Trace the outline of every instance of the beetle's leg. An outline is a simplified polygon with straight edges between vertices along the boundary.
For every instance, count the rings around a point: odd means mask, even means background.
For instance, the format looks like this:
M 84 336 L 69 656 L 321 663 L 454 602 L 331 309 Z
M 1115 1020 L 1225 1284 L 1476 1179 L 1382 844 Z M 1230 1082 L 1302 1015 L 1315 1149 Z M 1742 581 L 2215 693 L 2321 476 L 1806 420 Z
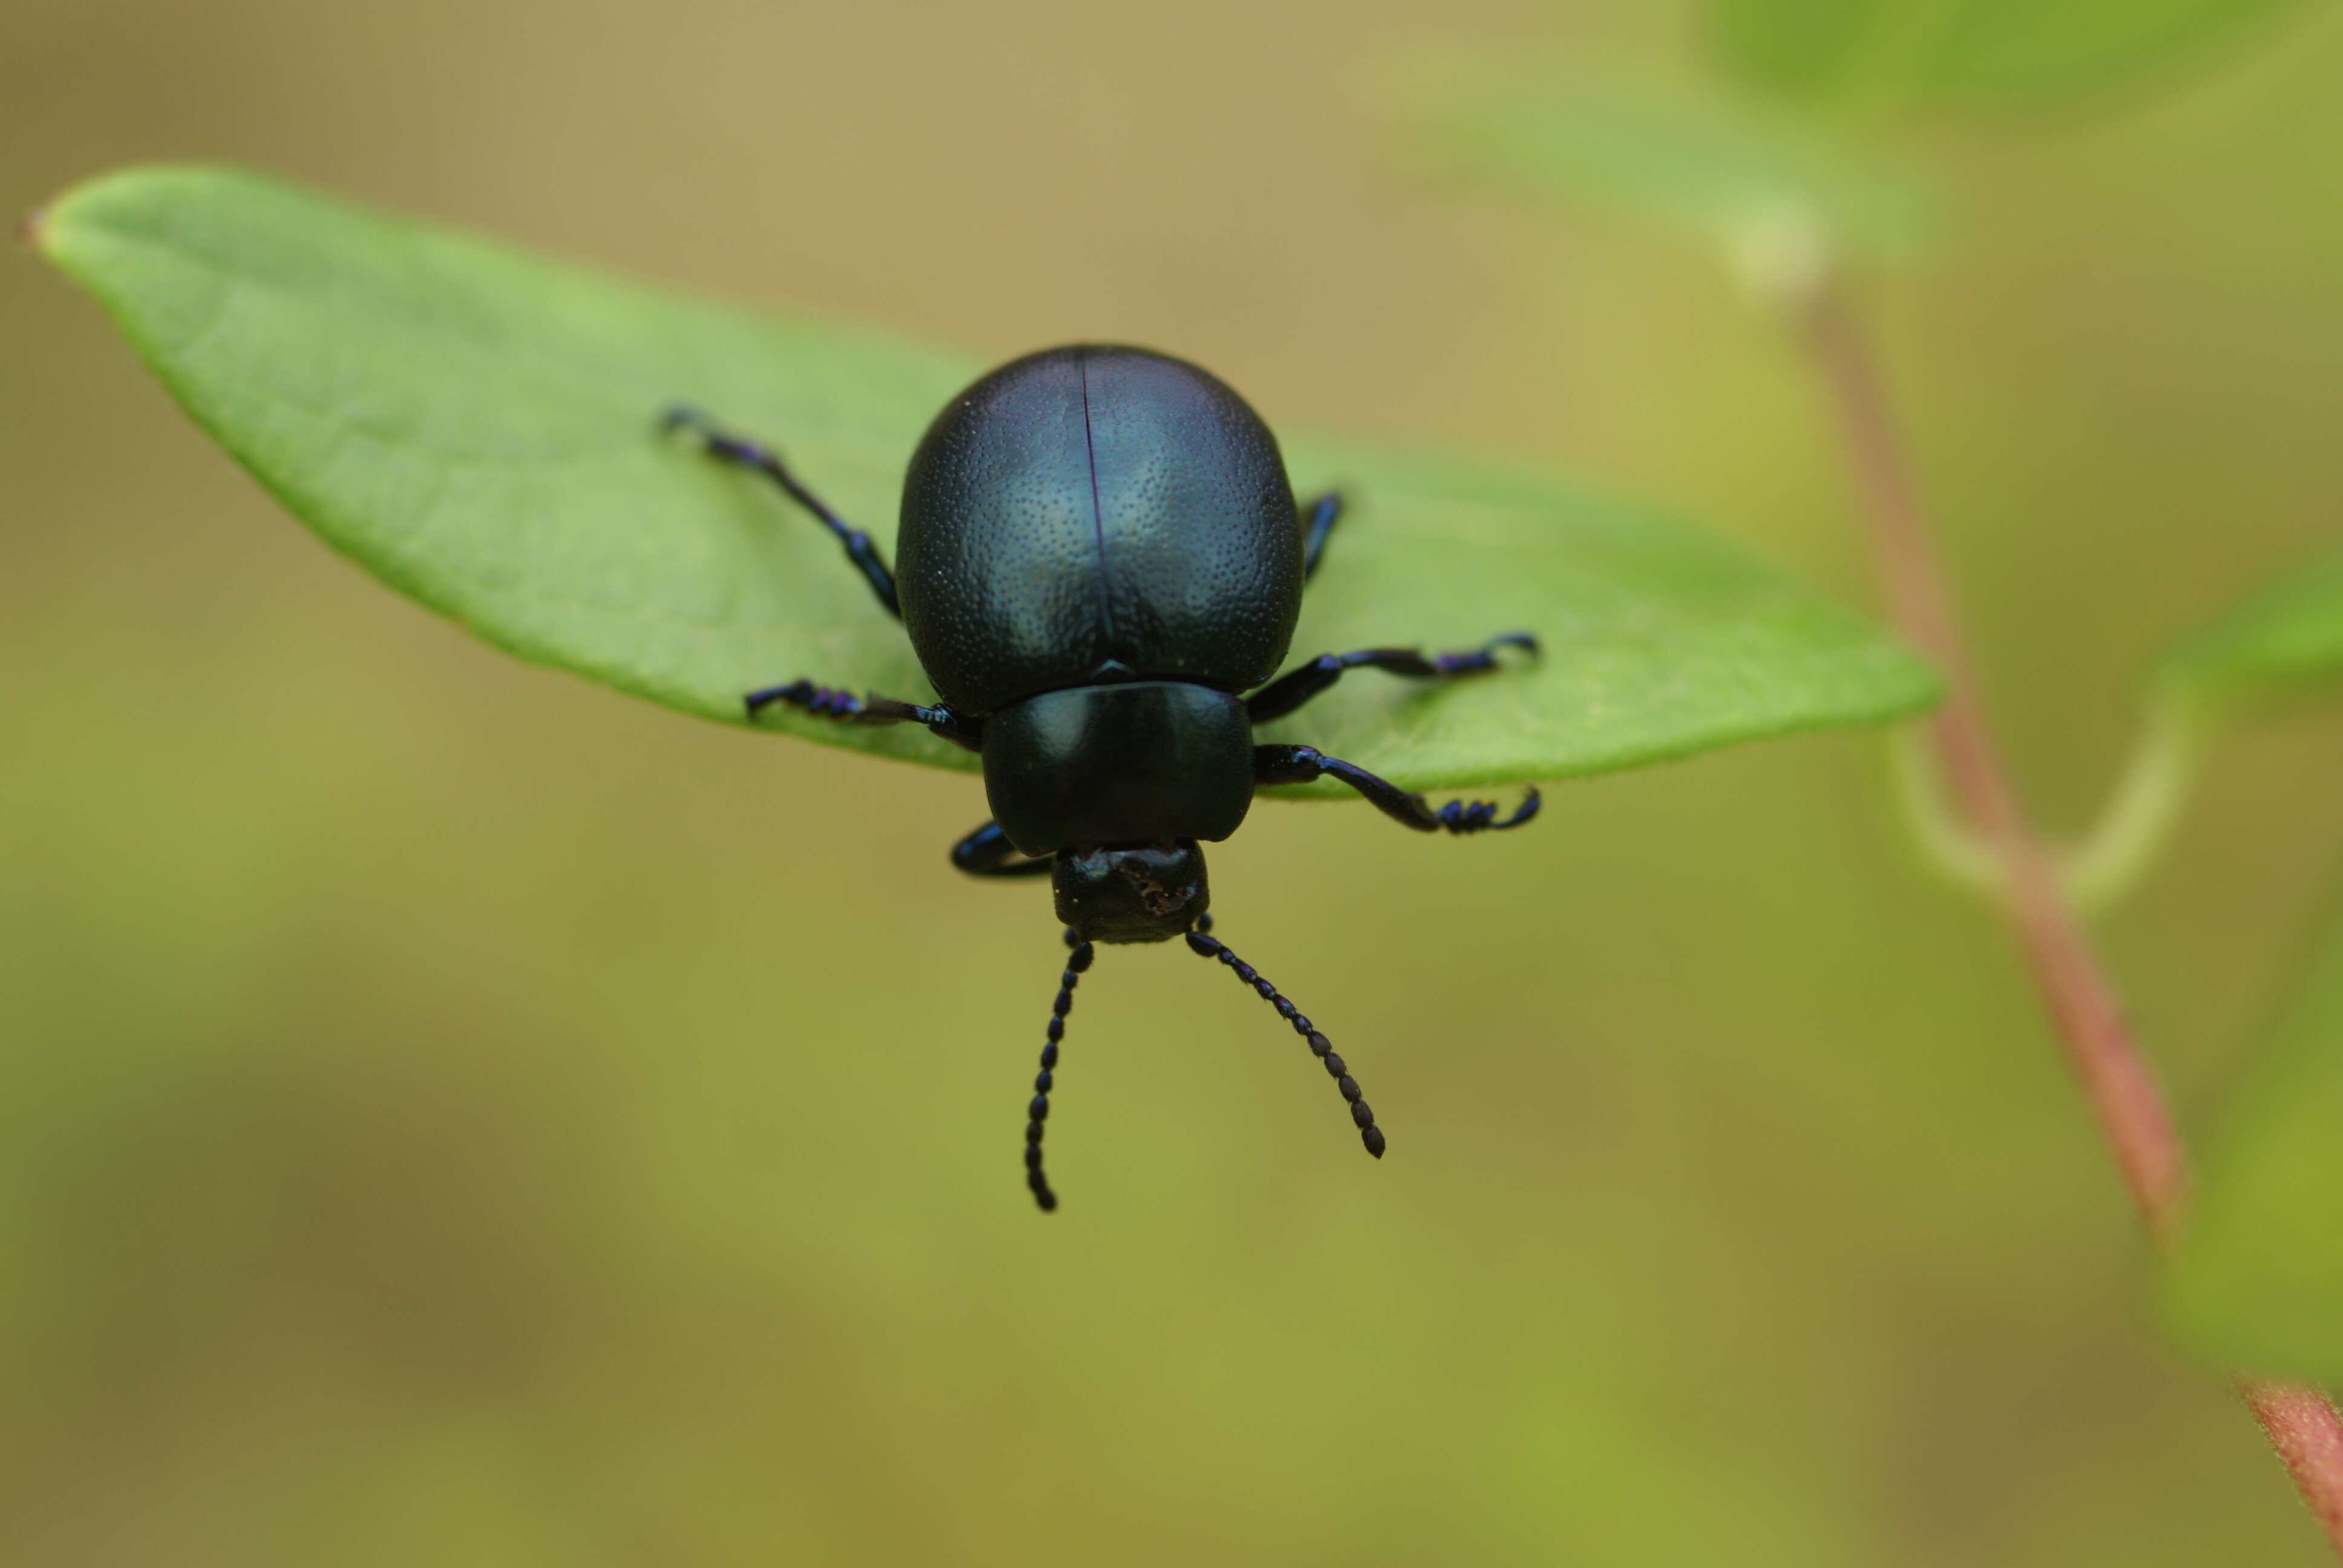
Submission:
M 1186 944 L 1199 955 L 1216 959 L 1276 1010 L 1308 1046 L 1336 1082 L 1369 1154 L 1381 1160 L 1387 1141 L 1342 1057 L 1332 1050 L 1330 1042 L 1274 986 L 1210 934 L 1212 918 L 1207 913 L 1199 918 L 1194 930 L 1185 934 Z
M 837 538 L 885 609 L 900 620 L 900 611 L 894 578 L 867 534 L 850 526 L 789 469 L 777 450 L 727 432 L 701 410 L 679 404 L 666 410 L 661 422 L 664 430 L 688 429 L 699 438 L 707 454 L 722 461 L 757 470 L 766 476 L 827 528 Z
M 1524 824 L 1536 816 L 1542 801 L 1539 793 L 1533 786 L 1511 816 L 1500 820 L 1495 803 L 1451 801 L 1434 809 L 1421 794 L 1404 790 L 1362 769 L 1302 745 L 1266 745 L 1254 748 L 1255 782 L 1265 785 L 1306 783 L 1331 777 L 1354 789 L 1379 809 L 1401 824 L 1423 832 L 1443 831 L 1458 835 L 1512 829 Z
M 1535 638 L 1525 633 L 1512 633 L 1494 638 L 1479 648 L 1426 657 L 1415 649 L 1376 648 L 1343 654 L 1325 654 L 1272 681 L 1247 701 L 1248 716 L 1256 724 L 1288 715 L 1338 682 L 1347 669 L 1371 668 L 1411 678 L 1443 679 L 1497 669 L 1496 649 L 1506 647 L 1521 648 L 1534 657 L 1539 652 Z
M 983 877 L 1020 877 L 1044 874 L 1051 870 L 1053 859 L 1048 856 L 1022 859 L 995 821 L 988 821 L 955 844 L 950 853 L 952 866 L 970 875 Z
M 1071 950 L 1052 1010 L 1029 1110 L 1024 1161 L 1028 1172 L 1027 1182 L 1039 1208 L 1046 1213 L 1057 1208 L 1057 1198 L 1048 1183 L 1042 1169 L 1041 1144 L 1059 1053 L 1079 976 L 1091 967 L 1095 953 L 1092 945 L 1067 928 L 1063 939 Z
M 1304 528 L 1302 575 L 1305 585 L 1317 570 L 1330 534 L 1342 511 L 1342 502 L 1340 493 L 1330 491 L 1321 495 L 1310 503 L 1303 519 Z
M 743 703 L 751 720 L 766 708 L 778 702 L 799 709 L 811 716 L 860 725 L 886 725 L 903 722 L 920 723 L 940 737 L 970 750 L 981 750 L 982 720 L 961 715 L 945 705 L 921 706 L 873 695 L 859 698 L 845 690 L 818 686 L 801 678 L 789 684 L 749 692 Z

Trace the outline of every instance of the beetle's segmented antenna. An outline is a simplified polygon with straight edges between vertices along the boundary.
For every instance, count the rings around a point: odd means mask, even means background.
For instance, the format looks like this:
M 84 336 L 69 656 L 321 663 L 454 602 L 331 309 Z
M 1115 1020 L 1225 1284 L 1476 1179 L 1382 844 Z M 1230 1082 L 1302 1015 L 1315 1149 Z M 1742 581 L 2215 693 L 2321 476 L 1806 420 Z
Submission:
M 1354 1079 L 1349 1074 L 1342 1058 L 1332 1050 L 1331 1043 L 1272 983 L 1237 958 L 1225 944 L 1210 936 L 1211 916 L 1200 916 L 1196 929 L 1184 934 L 1190 949 L 1201 956 L 1215 958 L 1272 1005 L 1304 1040 L 1337 1083 L 1367 1151 L 1377 1160 L 1383 1158 L 1387 1141 Z
M 1063 937 L 1071 950 L 1053 1006 L 1029 1111 L 1024 1159 L 1027 1169 L 1027 1182 L 1039 1208 L 1045 1212 L 1054 1211 L 1058 1201 L 1043 1172 L 1041 1144 L 1049 1107 L 1048 1095 L 1053 1085 L 1053 1075 L 1079 977 L 1091 967 L 1095 953 L 1091 943 L 1081 939 L 1069 928 Z

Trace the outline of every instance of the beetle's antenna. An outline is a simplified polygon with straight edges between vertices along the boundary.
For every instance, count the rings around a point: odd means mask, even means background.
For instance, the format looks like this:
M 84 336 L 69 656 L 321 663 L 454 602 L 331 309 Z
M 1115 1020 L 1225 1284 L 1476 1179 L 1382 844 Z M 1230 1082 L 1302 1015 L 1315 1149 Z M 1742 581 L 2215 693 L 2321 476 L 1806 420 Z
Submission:
M 1054 1003 L 1029 1111 L 1024 1159 L 1028 1172 L 1027 1182 L 1041 1211 L 1053 1211 L 1059 1202 L 1043 1171 L 1041 1144 L 1055 1067 L 1079 976 L 1090 968 L 1095 955 L 1091 942 L 1081 940 L 1070 927 L 1064 933 L 1064 940 L 1071 950 Z
M 1319 1058 L 1346 1101 L 1367 1152 L 1378 1160 L 1384 1154 L 1386 1141 L 1355 1080 L 1348 1074 L 1342 1057 L 1332 1050 L 1331 1043 L 1272 983 L 1237 958 L 1226 945 L 1209 935 L 1212 922 L 1209 914 L 1199 917 L 1196 929 L 1184 934 L 1189 948 L 1201 956 L 1216 958 L 1272 1006 L 1305 1040 L 1312 1053 Z

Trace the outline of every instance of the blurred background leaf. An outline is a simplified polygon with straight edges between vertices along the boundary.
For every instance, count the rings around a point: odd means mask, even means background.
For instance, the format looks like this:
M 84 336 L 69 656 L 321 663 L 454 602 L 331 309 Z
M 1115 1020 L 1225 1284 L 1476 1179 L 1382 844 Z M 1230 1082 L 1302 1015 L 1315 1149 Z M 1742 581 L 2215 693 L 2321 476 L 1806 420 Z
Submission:
M 1450 180 L 1618 209 L 1737 247 L 1784 242 L 1784 229 L 1812 228 L 1815 242 L 1871 260 L 1904 260 L 1924 247 L 1941 224 L 1938 199 L 1921 173 L 1874 150 L 1845 142 L 1816 123 L 1753 104 L 1649 79 L 1605 78 L 1554 64 L 1453 56 L 1407 59 L 1386 67 L 1381 89 L 1407 135 L 1408 150 L 1429 172 Z
M 2095 911 L 2111 906 L 2149 872 L 2178 821 L 2207 747 L 2227 720 L 2290 708 L 2343 687 L 2343 554 L 2328 554 L 2266 585 L 2213 624 L 2177 642 L 2151 665 L 2138 704 L 2138 735 L 2097 819 L 2064 856 L 2069 894 Z M 1973 883 L 1990 884 L 1991 873 L 1979 874 L 1976 851 L 1949 829 L 1935 825 L 1942 814 L 1932 796 L 1921 795 L 1914 802 L 1946 869 Z
M 324 538 L 384 579 L 510 650 L 708 718 L 743 723 L 742 692 L 796 677 L 920 699 L 930 695 L 899 624 L 874 607 L 830 538 L 757 479 L 705 461 L 654 431 L 657 412 L 680 397 L 783 447 L 806 480 L 885 541 L 907 457 L 927 420 L 975 374 L 967 364 L 864 334 L 763 322 L 219 167 L 126 170 L 75 189 L 40 217 L 41 248 L 93 292 L 194 417 Z M 1900 718 L 1933 699 L 1932 673 L 1836 608 L 1769 576 L 1735 553 L 1614 504 L 1527 476 L 1288 440 L 1304 494 L 1339 481 L 1357 500 L 1338 556 L 1314 585 L 1298 653 L 1401 644 L 1468 648 L 1502 630 L 1534 632 L 1546 657 L 1497 678 L 1434 691 L 1356 679 L 1284 728 L 1406 788 L 1429 789 L 1587 774 L 1800 729 Z M 919 729 L 833 724 L 779 710 L 769 720 L 829 743 L 972 770 L 974 757 Z
M 2193 1212 L 2171 1263 L 2167 1283 L 2168 1309 L 2184 1336 L 2211 1359 L 2254 1375 L 2343 1383 L 2343 903 L 2338 903 L 2314 944 L 2306 974 L 2263 1046 L 2264 1055 L 2206 1140 Z
M 2051 106 L 2165 78 L 2268 29 L 2279 16 L 2302 8 L 2301 0 L 1704 0 L 1706 31 L 1715 56 L 1735 75 L 1791 99 L 1814 105 L 1886 109 L 1987 111 Z
M 2324 556 L 2274 581 L 2219 621 L 2175 648 L 2157 671 L 2159 685 L 2187 700 L 2220 706 L 2269 702 L 2334 688 L 2343 674 L 2343 551 Z

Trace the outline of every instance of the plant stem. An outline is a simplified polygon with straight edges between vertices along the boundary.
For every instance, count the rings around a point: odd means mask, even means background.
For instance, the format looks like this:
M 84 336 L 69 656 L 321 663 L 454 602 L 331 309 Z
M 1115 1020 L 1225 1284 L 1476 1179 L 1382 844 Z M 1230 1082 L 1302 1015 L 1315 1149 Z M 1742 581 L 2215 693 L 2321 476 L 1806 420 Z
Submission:
M 2193 701 L 2170 691 L 2159 691 L 2150 699 L 2130 756 L 2118 776 L 2117 787 L 2089 832 L 2068 848 L 2060 859 L 2062 879 L 2070 901 L 2087 914 L 2106 910 L 2136 884 L 2170 833 L 2190 786 L 2208 720 Z
M 2322 1392 L 2304 1387 L 2240 1379 L 2237 1385 L 2304 1499 L 2339 1554 L 2343 1556 L 2343 1494 L 2336 1486 L 2336 1477 L 2343 1472 L 2343 1422 L 2338 1422 L 2337 1409 Z
M 1936 752 L 1961 812 L 2001 869 L 2003 907 L 2071 1062 L 2080 1076 L 2130 1191 L 2158 1243 L 2167 1241 L 2185 1198 L 2186 1179 L 2178 1147 L 2158 1093 L 2075 916 L 2058 887 L 2054 861 L 2025 821 L 1985 723 L 1976 677 L 1958 631 L 1926 516 L 1895 430 L 1876 371 L 1840 289 L 1827 284 L 1813 297 L 1806 317 L 1807 341 L 1829 386 L 1862 495 L 1864 510 L 1896 627 L 1935 661 L 1946 679 L 1946 699 L 1932 721 Z
M 2095 1112 L 2128 1191 L 2159 1251 L 2173 1240 L 2188 1197 L 2181 1149 L 2155 1081 L 2064 888 L 2053 856 L 2029 826 L 1994 745 L 1926 511 L 1892 417 L 1884 384 L 1840 282 L 1827 272 L 1790 300 L 1802 337 L 1831 396 L 1895 626 L 1936 662 L 1946 680 L 1946 699 L 1931 721 L 1936 751 L 1957 808 L 1999 869 L 1999 902 L 2060 1041 Z M 2339 1557 L 2343 1557 L 2343 1419 L 2325 1394 L 2308 1387 L 2240 1380 L 2237 1386 Z

